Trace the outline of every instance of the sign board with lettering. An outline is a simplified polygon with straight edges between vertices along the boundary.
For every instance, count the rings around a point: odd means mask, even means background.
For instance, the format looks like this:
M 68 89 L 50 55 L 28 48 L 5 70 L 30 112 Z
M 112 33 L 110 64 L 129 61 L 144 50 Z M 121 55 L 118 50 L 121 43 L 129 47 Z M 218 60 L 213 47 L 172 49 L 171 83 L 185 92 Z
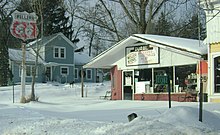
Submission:
M 154 47 L 149 45 L 141 45 L 143 46 L 139 46 L 127 47 L 126 50 L 126 64 L 127 66 L 144 65 L 154 64 L 159 63 L 159 49 L 158 47 Z
M 11 34 L 15 37 L 23 40 L 24 41 L 29 40 L 27 39 L 32 39 L 37 38 L 38 31 L 37 29 L 37 25 L 36 23 L 37 17 L 35 13 L 20 12 L 16 10 L 16 11 L 12 13 L 13 20 L 11 25 L 10 30 Z

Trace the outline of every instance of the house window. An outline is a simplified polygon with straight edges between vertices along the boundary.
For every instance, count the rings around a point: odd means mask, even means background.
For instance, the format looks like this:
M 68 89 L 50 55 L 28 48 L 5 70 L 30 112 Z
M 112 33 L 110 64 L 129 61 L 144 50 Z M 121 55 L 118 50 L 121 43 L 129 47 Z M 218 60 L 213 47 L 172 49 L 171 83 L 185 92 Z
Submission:
M 91 69 L 87 69 L 86 72 L 86 79 L 91 80 L 92 78 L 92 70 Z
M 61 58 L 65 58 L 65 48 L 60 48 L 60 56 Z
M 66 48 L 62 47 L 54 47 L 54 58 L 66 58 Z
M 79 75 L 78 70 L 78 68 L 75 68 L 74 71 L 75 72 L 74 77 L 76 79 L 78 79 L 78 73 Z
M 54 48 L 54 56 L 55 58 L 59 58 L 59 48 Z
M 69 68 L 67 67 L 61 67 L 61 70 L 60 68 L 61 73 L 60 74 L 64 76 L 68 75 L 69 73 Z
M 26 65 L 26 77 L 31 77 L 33 73 L 34 69 L 34 65 Z M 21 76 L 22 67 L 19 67 L 19 76 Z M 38 71 L 36 68 L 36 77 L 38 72 Z

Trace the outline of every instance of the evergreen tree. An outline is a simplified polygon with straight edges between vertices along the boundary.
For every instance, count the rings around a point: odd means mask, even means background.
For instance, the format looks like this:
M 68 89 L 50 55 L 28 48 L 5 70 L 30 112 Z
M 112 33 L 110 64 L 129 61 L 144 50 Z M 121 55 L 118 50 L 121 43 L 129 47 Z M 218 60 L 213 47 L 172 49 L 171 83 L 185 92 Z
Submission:
M 169 36 L 171 35 L 171 31 L 172 27 L 171 22 L 168 21 L 170 20 L 168 20 L 163 12 L 161 12 L 161 14 L 157 21 L 156 21 L 155 25 L 155 29 L 154 34 L 160 35 L 164 35 Z
M 29 0 L 21 0 L 20 4 L 18 5 L 17 10 L 21 12 L 25 11 L 29 13 L 33 12 L 33 8 L 32 10 L 30 3 L 32 2 Z
M 20 46 L 18 46 L 20 42 L 20 41 L 13 37 L 10 32 L 11 18 L 11 11 L 14 10 L 7 7 L 8 5 L 6 4 L 12 4 L 12 3 L 4 1 L 1 1 L 0 4 L 1 4 L 0 11 L 1 11 L 0 14 L 0 86 L 7 85 L 10 78 L 11 81 L 12 77 L 12 74 L 9 67 L 9 61 L 8 48 L 16 48 Z
M 205 39 L 206 35 L 206 30 L 204 24 L 203 25 L 200 21 L 199 23 L 198 16 L 197 14 L 196 14 L 192 16 L 186 24 L 182 24 L 182 29 L 179 31 L 178 36 L 186 38 L 195 39 L 199 39 L 199 34 L 200 36 L 200 40 L 201 40 Z M 197 33 L 200 31 L 200 34 Z
M 0 65 L 0 86 L 4 86 L 8 84 L 9 73 L 9 69 L 8 56 L 8 48 L 5 44 L 3 35 L 1 33 L 0 37 L 1 41 L 0 39 L 0 62 L 1 60 Z
M 66 16 L 66 11 L 64 5 L 64 0 L 48 0 L 46 1 L 45 2 L 45 6 L 43 11 L 44 21 L 44 36 L 47 36 L 56 33 L 61 32 L 67 37 L 71 40 L 72 40 L 73 31 L 72 30 L 72 26 L 73 25 L 69 24 L 68 25 L 69 17 Z
M 10 75 L 9 65 L 8 58 L 9 60 L 8 51 L 8 47 L 9 43 L 8 45 L 9 37 L 9 29 L 8 18 L 4 17 L 6 18 L 3 17 L 0 22 L 0 34 L 1 32 L 0 37 L 0 86 L 4 86 L 8 84 L 8 78 L 9 80 L 11 73 Z

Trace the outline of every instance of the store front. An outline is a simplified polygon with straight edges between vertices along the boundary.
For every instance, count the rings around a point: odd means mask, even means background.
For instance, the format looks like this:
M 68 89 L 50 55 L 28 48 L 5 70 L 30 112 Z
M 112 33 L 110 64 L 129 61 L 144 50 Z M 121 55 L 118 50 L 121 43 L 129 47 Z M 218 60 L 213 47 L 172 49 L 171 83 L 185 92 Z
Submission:
M 200 89 L 200 75 L 198 71 L 198 67 L 200 66 L 200 61 L 204 59 L 207 52 L 207 47 L 195 40 L 164 36 L 141 34 L 136 34 L 120 42 L 105 52 L 101 54 L 95 58 L 91 62 L 84 66 L 84 68 L 109 68 L 110 70 L 112 80 L 112 100 L 149 100 L 153 101 L 162 100 L 168 100 L 168 91 L 172 92 L 171 93 L 171 100 L 176 101 L 197 101 L 197 97 L 196 97 Z M 194 97 L 187 95 L 188 93 L 192 93 L 196 96 Z M 191 97 L 187 99 L 184 97 Z
M 193 64 L 191 65 L 175 66 L 169 67 L 153 68 L 139 69 L 135 69 L 132 71 L 123 71 L 124 77 L 124 82 L 123 86 L 124 90 L 124 99 L 127 100 L 131 99 L 140 100 L 167 100 L 168 96 L 167 95 L 169 90 L 171 91 L 173 100 L 177 101 L 181 101 L 185 100 L 184 97 L 186 93 L 187 92 L 198 93 L 197 84 L 197 64 Z

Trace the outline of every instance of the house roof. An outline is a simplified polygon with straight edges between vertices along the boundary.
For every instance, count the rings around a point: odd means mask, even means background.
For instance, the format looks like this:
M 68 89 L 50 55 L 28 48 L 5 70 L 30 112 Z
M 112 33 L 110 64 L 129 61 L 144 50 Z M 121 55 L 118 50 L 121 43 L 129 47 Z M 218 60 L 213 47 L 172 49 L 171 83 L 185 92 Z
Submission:
M 75 65 L 83 65 L 89 62 L 92 58 L 93 57 L 91 57 L 87 54 L 83 52 L 76 52 L 75 51 L 74 56 Z
M 21 62 L 23 58 L 22 54 L 22 50 L 18 49 L 11 49 L 7 50 L 9 51 L 9 59 L 13 61 L 20 62 Z M 26 62 L 29 63 L 34 63 L 36 60 L 36 55 L 30 51 L 28 50 L 26 50 Z M 42 63 L 46 63 L 40 58 L 38 58 L 38 62 L 44 64 Z
M 186 54 L 190 54 L 198 56 L 203 56 L 201 55 L 207 54 L 207 46 L 204 45 L 202 41 L 191 39 L 181 38 L 177 37 L 163 36 L 159 35 L 141 34 L 134 34 L 126 39 L 122 40 L 114 45 L 110 48 L 97 56 L 91 60 L 92 61 L 83 66 L 85 68 L 109 68 L 113 67 L 118 60 L 124 57 L 124 55 L 125 47 L 132 46 L 133 46 L 138 43 L 150 44 L 164 49 L 169 50 L 176 51 L 177 53 L 181 52 L 185 52 Z
M 63 33 L 59 32 L 60 33 L 53 34 L 49 36 L 44 37 L 33 41 L 27 44 L 27 46 L 31 47 L 32 46 L 36 46 L 38 42 L 39 44 L 40 40 L 43 44 L 42 46 L 45 46 L 46 45 L 53 40 L 59 36 L 60 36 L 65 40 L 75 49 L 78 47 L 70 41 Z

